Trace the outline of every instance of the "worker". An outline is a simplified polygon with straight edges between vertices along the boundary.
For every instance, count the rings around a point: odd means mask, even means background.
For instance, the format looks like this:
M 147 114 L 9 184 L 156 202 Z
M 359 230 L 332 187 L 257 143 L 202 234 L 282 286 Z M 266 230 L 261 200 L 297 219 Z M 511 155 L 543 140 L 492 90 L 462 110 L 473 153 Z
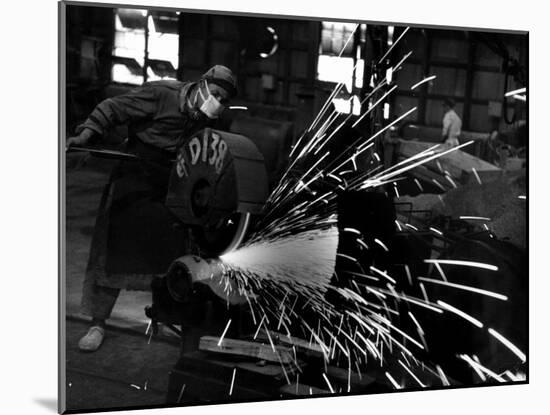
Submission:
M 174 259 L 188 252 L 189 244 L 186 230 L 179 226 L 164 205 L 171 170 L 176 151 L 186 138 L 203 128 L 214 124 L 228 103 L 237 93 L 236 78 L 230 69 L 217 64 L 211 68 L 196 82 L 182 82 L 174 80 L 166 80 L 147 82 L 125 94 L 107 99 L 98 104 L 84 123 L 77 127 L 77 136 L 67 139 L 67 146 L 80 146 L 99 141 L 114 125 L 128 125 L 128 138 L 125 151 L 139 156 L 139 161 L 122 160 L 114 169 L 102 197 L 94 231 L 82 295 L 82 312 L 92 318 L 92 325 L 79 342 L 79 348 L 83 351 L 96 351 L 105 338 L 105 322 L 110 315 L 121 289 L 148 289 L 154 276 L 165 273 Z
M 460 118 L 454 110 L 455 104 L 454 99 L 446 98 L 443 103 L 444 112 L 442 134 L 442 141 L 449 147 L 454 147 L 459 145 L 458 139 L 461 133 L 462 123 Z

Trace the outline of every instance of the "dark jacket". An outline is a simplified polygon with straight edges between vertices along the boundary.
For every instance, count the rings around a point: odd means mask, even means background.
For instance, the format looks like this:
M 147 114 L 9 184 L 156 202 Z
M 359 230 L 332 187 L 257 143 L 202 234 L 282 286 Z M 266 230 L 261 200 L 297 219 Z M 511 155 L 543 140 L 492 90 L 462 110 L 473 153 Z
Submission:
M 122 161 L 115 166 L 103 195 L 94 232 L 86 276 L 83 304 L 90 303 L 86 287 L 97 285 L 120 288 L 147 287 L 152 276 L 164 273 L 174 259 L 189 252 L 190 247 L 185 228 L 177 225 L 177 221 L 164 204 L 169 179 L 176 150 L 183 141 L 211 123 L 209 119 L 200 115 L 189 105 L 180 106 L 180 94 L 186 99 L 182 102 L 187 103 L 191 89 L 195 84 L 176 81 L 153 81 L 136 88 L 125 94 L 104 100 L 93 111 L 88 118 L 78 129 L 89 128 L 99 135 L 103 135 L 113 126 L 123 124 L 128 125 L 128 140 L 125 151 L 139 155 L 140 161 Z
M 90 129 L 100 136 L 104 135 L 111 127 L 124 124 L 128 125 L 128 133 L 131 140 L 138 139 L 141 143 L 174 153 L 181 141 L 210 123 L 206 117 L 199 115 L 187 105 L 180 106 L 180 94 L 188 101 L 190 92 L 195 83 L 172 80 L 151 81 L 124 94 L 106 99 L 96 106 L 86 121 L 77 128 L 77 134 L 85 128 Z

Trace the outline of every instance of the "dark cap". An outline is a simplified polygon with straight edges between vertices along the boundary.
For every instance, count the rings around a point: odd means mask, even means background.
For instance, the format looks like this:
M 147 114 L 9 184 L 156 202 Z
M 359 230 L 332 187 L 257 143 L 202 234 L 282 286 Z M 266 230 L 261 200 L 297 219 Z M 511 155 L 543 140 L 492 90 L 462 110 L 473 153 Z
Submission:
M 232 71 L 228 68 L 222 65 L 215 65 L 202 75 L 201 79 L 202 79 L 215 84 L 223 88 L 233 97 L 237 94 L 237 83 L 236 78 Z

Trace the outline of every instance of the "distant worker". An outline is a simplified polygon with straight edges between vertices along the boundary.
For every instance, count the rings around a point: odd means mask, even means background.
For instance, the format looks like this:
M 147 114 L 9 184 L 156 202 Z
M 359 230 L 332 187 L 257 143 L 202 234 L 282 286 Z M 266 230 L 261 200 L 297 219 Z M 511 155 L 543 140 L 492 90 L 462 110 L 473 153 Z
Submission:
M 187 253 L 188 243 L 184 229 L 174 225 L 174 219 L 164 204 L 172 165 L 179 147 L 183 141 L 199 130 L 214 123 L 230 100 L 237 93 L 236 78 L 229 68 L 217 64 L 207 71 L 198 82 L 184 82 L 169 80 L 148 82 L 124 94 L 107 99 L 98 104 L 84 123 L 77 128 L 78 135 L 67 140 L 67 147 L 83 145 L 100 140 L 114 125 L 128 125 L 127 152 L 139 156 L 139 161 L 122 161 L 116 166 L 104 191 L 98 213 L 83 287 L 82 302 L 83 313 L 92 317 L 92 323 L 87 333 L 79 342 L 79 348 L 84 351 L 96 351 L 102 343 L 105 335 L 105 322 L 110 316 L 121 289 L 147 289 L 153 277 L 166 272 L 171 262 L 176 258 Z
M 459 141 L 458 139 L 461 133 L 462 123 L 460 118 L 454 110 L 455 104 L 454 100 L 448 98 L 444 100 L 443 106 L 445 113 L 443 119 L 442 140 L 446 145 L 450 147 L 454 147 L 459 145 Z

